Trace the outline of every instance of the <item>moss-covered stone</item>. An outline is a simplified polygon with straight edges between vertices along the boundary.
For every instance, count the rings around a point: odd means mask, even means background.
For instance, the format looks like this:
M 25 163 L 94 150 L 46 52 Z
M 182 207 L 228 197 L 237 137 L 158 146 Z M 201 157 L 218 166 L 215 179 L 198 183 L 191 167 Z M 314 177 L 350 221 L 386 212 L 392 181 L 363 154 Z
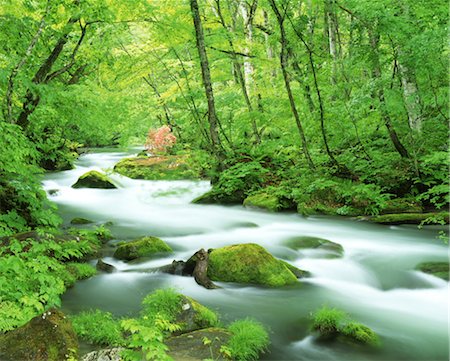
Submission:
M 185 333 L 204 328 L 213 327 L 217 326 L 219 322 L 217 314 L 188 296 L 180 295 L 181 302 L 178 309 L 178 313 L 176 317 L 176 323 L 181 326 L 180 333 Z
M 298 268 L 283 260 L 280 260 L 280 263 L 281 262 L 298 278 L 303 278 L 308 277 L 310 276 L 310 272 L 302 270 Z
M 128 177 L 134 179 L 159 180 L 195 179 L 200 179 L 199 170 L 198 171 L 195 166 L 189 164 L 186 156 L 167 155 L 165 156 L 158 156 L 127 158 L 120 160 L 114 167 L 114 171 L 120 174 Z
M 275 258 L 262 247 L 256 244 L 239 244 L 212 250 L 209 256 L 208 276 L 215 281 L 246 283 L 263 285 L 273 287 L 277 287 L 295 283 L 297 282 L 297 278 L 286 266 L 283 262 Z
M 76 183 L 72 185 L 72 188 L 91 188 L 112 189 L 117 188 L 109 178 L 104 174 L 97 171 L 90 171 L 80 176 Z
M 428 274 L 441 278 L 448 281 L 449 279 L 449 262 L 426 262 L 424 263 L 420 263 L 420 264 L 416 266 L 416 269 Z
M 221 191 L 217 188 L 213 188 L 212 190 L 194 199 L 191 203 L 198 204 L 221 204 L 228 205 L 237 204 L 241 204 L 245 198 L 244 192 L 242 191 L 233 192 L 229 194 Z
M 282 209 L 282 206 L 277 196 L 273 195 L 263 192 L 248 196 L 244 201 L 243 204 L 245 207 L 254 208 L 258 208 L 270 211 L 275 212 Z
M 423 209 L 422 205 L 414 199 L 400 198 L 396 198 L 387 201 L 385 206 L 380 213 L 385 214 L 389 214 L 410 213 L 422 213 Z
M 370 221 L 376 223 L 389 225 L 408 224 L 419 224 L 423 223 L 428 224 L 443 224 L 441 223 L 449 224 L 449 212 L 442 212 L 440 213 L 410 213 L 392 214 L 388 214 L 372 217 L 371 216 Z
M 338 339 L 341 341 L 376 347 L 380 345 L 380 341 L 378 336 L 373 330 L 366 326 L 360 323 L 354 322 L 349 322 L 339 330 L 339 334 Z
M 225 329 L 219 328 L 206 328 L 166 339 L 165 342 L 169 349 L 167 354 L 175 360 L 194 361 L 199 361 L 207 359 L 220 360 L 226 360 L 225 355 L 221 353 L 221 347 L 227 344 L 231 337 L 231 333 Z
M 96 268 L 91 265 L 87 263 L 82 263 L 70 262 L 65 265 L 67 273 L 65 275 L 61 275 L 66 287 L 70 287 L 74 285 L 76 281 L 89 278 L 95 275 L 97 272 Z
M 79 217 L 75 217 L 77 218 L 73 218 L 70 222 L 72 225 L 83 225 L 90 224 L 94 223 L 94 222 L 85 218 Z
M 60 311 L 55 309 L 51 309 L 42 315 L 34 318 L 24 326 L 0 336 L 0 359 L 7 361 L 29 360 L 38 361 L 62 361 L 71 357 L 76 359 L 78 351 L 78 342 L 77 337 L 68 318 Z
M 315 237 L 305 236 L 298 236 L 300 237 L 291 238 L 284 242 L 284 245 L 294 250 L 307 249 L 318 249 L 328 251 L 338 256 L 342 256 L 344 252 L 343 248 L 340 244 L 324 239 Z
M 132 260 L 141 257 L 149 257 L 154 255 L 158 253 L 163 253 L 172 252 L 171 247 L 167 245 L 164 241 L 156 237 L 143 237 L 132 241 L 120 244 L 114 253 L 114 257 L 123 260 Z

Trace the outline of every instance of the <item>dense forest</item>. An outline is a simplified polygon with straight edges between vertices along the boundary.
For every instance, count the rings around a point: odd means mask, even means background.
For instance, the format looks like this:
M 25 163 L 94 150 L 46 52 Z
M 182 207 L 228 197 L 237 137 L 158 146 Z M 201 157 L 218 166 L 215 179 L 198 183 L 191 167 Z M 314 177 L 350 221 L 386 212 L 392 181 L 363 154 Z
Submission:
M 448 85 L 448 4 L 440 0 L 141 0 L 0 0 L 0 339 L 60 302 L 61 294 L 78 279 L 92 276 L 96 272 L 81 262 L 93 259 L 107 239 L 116 238 L 106 226 L 69 228 L 42 182 L 47 173 L 71 170 L 79 157 L 97 147 L 141 147 L 141 155 L 118 162 L 114 171 L 134 179 L 208 179 L 212 188 L 192 201 L 197 204 L 241 205 L 271 212 L 291 212 L 305 217 L 313 215 L 346 216 L 386 224 L 446 225 L 448 221 L 449 192 L 448 169 L 449 92 Z M 149 312 L 144 321 L 133 319 L 122 321 L 122 327 L 107 314 L 83 315 L 73 321 L 75 326 L 93 321 L 109 325 L 109 338 L 98 343 L 128 348 L 126 359 L 142 359 L 141 349 L 147 359 L 165 359 L 164 335 L 181 330 L 171 317 L 174 311 L 168 304 L 186 297 L 167 290 L 145 297 L 143 307 Z M 246 360 L 255 359 L 268 342 L 261 324 L 244 319 L 229 326 L 230 332 L 243 338 L 220 348 L 220 357 Z M 337 310 L 324 308 L 315 315 L 315 330 L 327 333 L 320 318 L 344 318 Z M 194 273 L 195 280 L 204 286 L 215 286 L 207 276 Z M 448 238 L 446 228 L 435 228 L 441 244 Z M 210 310 L 201 313 L 214 326 Z M 257 339 L 246 351 L 244 340 Z M 209 346 L 215 336 L 210 334 L 203 343 Z M 198 270 L 204 256 L 196 252 Z M 134 337 L 126 341 L 120 330 Z M 204 358 L 217 359 L 210 345 L 211 355 Z M 164 309 L 156 315 L 153 307 Z M 158 175 L 150 169 L 156 164 Z

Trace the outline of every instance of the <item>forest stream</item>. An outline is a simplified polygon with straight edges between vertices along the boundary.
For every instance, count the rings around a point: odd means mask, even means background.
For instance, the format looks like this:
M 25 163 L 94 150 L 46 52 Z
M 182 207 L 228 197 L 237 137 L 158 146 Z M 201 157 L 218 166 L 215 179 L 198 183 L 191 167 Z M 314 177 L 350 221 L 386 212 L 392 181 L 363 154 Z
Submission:
M 195 299 L 219 313 L 223 322 L 229 322 L 239 318 L 251 317 L 261 322 L 270 329 L 271 346 L 261 359 L 273 360 L 448 360 L 448 282 L 414 270 L 418 263 L 426 261 L 446 261 L 448 257 L 446 245 L 436 237 L 438 228 L 432 225 L 420 230 L 415 226 L 384 226 L 342 217 L 303 217 L 294 213 L 270 213 L 246 209 L 241 206 L 196 205 L 189 202 L 210 189 L 209 181 L 155 181 L 133 180 L 113 173 L 111 177 L 120 188 L 111 190 L 97 189 L 74 189 L 70 186 L 86 171 L 112 168 L 121 158 L 134 154 L 136 150 L 123 151 L 102 149 L 82 155 L 73 170 L 49 173 L 45 176 L 44 189 L 58 191 L 49 197 L 56 203 L 66 224 L 74 217 L 85 217 L 99 224 L 111 221 L 114 238 L 103 249 L 104 260 L 117 268 L 119 272 L 108 274 L 101 273 L 89 279 L 79 282 L 62 296 L 62 310 L 69 313 L 98 308 L 120 316 L 137 314 L 142 300 L 148 293 L 160 288 L 171 287 Z M 222 289 L 208 290 L 196 284 L 192 278 L 145 271 L 152 268 L 170 263 L 174 260 L 185 260 L 201 248 L 213 248 L 234 244 L 251 242 L 260 244 L 275 256 L 311 273 L 311 277 L 303 279 L 297 285 L 275 289 L 219 282 Z M 351 345 L 316 343 L 309 332 L 310 313 L 324 305 L 339 308 L 349 313 L 352 317 L 373 329 L 381 337 L 382 345 L 380 350 L 371 351 Z M 113 259 L 114 243 L 146 235 L 159 236 L 175 250 L 169 257 L 127 263 Z M 286 240 L 298 235 L 319 237 L 341 244 L 345 250 L 343 258 L 328 258 L 318 250 L 294 251 L 282 244 Z

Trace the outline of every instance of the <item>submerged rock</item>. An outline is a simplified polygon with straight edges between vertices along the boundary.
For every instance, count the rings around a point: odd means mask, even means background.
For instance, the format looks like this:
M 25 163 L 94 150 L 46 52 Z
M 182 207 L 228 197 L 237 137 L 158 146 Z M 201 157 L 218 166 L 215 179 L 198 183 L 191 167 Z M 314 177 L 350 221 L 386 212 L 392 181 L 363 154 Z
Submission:
M 112 273 L 116 271 L 116 267 L 103 261 L 102 259 L 97 260 L 96 269 L 107 273 Z
M 449 279 L 449 262 L 426 262 L 424 263 L 420 263 L 420 264 L 416 266 L 416 269 L 428 274 L 430 274 L 434 276 L 448 281 Z
M 119 347 L 115 347 L 117 348 L 109 348 L 91 352 L 85 355 L 81 358 L 81 361 L 121 361 L 122 357 L 120 356 L 121 352 L 125 350 L 126 349 Z
M 225 329 L 219 328 L 205 328 L 207 329 L 198 330 L 166 339 L 165 342 L 169 349 L 167 354 L 175 360 L 194 361 L 199 361 L 207 359 L 220 360 L 227 360 L 221 351 L 222 346 L 227 344 L 231 337 L 231 333 Z
M 300 236 L 298 237 L 292 238 L 284 242 L 286 246 L 294 250 L 309 249 L 317 249 L 331 252 L 333 256 L 333 254 L 336 256 L 342 256 L 344 252 L 343 248 L 340 244 L 324 239 L 315 237 L 305 236 Z
M 377 216 L 372 217 L 369 219 L 371 222 L 388 225 L 411 224 L 415 224 L 420 225 L 423 221 L 426 224 L 442 224 L 442 222 L 449 224 L 449 212 L 441 212 L 439 213 L 410 213 L 392 214 L 388 214 Z
M 97 171 L 90 171 L 80 176 L 76 183 L 72 185 L 72 188 L 93 188 L 108 189 L 112 189 L 117 188 L 109 178 L 104 174 Z
M 114 167 L 114 171 L 120 174 L 128 177 L 134 179 L 159 180 L 194 179 L 200 178 L 199 173 L 193 166 L 188 164 L 188 159 L 186 156 L 168 155 L 163 156 L 158 156 L 127 158 L 120 160 Z
M 51 309 L 41 315 L 34 318 L 25 325 L 17 329 L 0 336 L 0 359 L 7 361 L 29 360 L 38 361 L 58 361 L 67 360 L 70 356 L 76 360 L 78 351 L 78 342 L 77 337 L 68 318 L 60 311 L 55 309 Z
M 277 287 L 297 283 L 297 278 L 284 262 L 275 258 L 262 247 L 256 244 L 242 244 L 234 245 L 212 250 L 209 256 L 208 275 L 212 280 L 217 281 L 257 284 L 273 287 Z
M 153 255 L 157 253 L 163 253 L 172 252 L 171 247 L 167 245 L 164 241 L 156 237 L 152 237 L 144 237 L 128 242 L 119 245 L 117 249 L 114 254 L 114 257 L 123 260 L 132 260 L 141 257 L 148 257 Z

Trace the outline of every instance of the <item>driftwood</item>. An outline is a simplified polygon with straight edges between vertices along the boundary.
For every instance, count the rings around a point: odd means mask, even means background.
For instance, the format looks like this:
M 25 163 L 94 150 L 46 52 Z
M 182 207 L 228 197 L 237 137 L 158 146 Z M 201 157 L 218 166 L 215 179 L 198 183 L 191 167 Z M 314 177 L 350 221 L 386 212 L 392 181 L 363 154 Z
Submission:
M 194 254 L 194 258 L 196 262 L 195 267 L 193 273 L 194 278 L 197 283 L 198 284 L 208 289 L 215 289 L 220 288 L 211 281 L 207 275 L 209 256 L 208 252 L 203 249 L 201 249 Z

